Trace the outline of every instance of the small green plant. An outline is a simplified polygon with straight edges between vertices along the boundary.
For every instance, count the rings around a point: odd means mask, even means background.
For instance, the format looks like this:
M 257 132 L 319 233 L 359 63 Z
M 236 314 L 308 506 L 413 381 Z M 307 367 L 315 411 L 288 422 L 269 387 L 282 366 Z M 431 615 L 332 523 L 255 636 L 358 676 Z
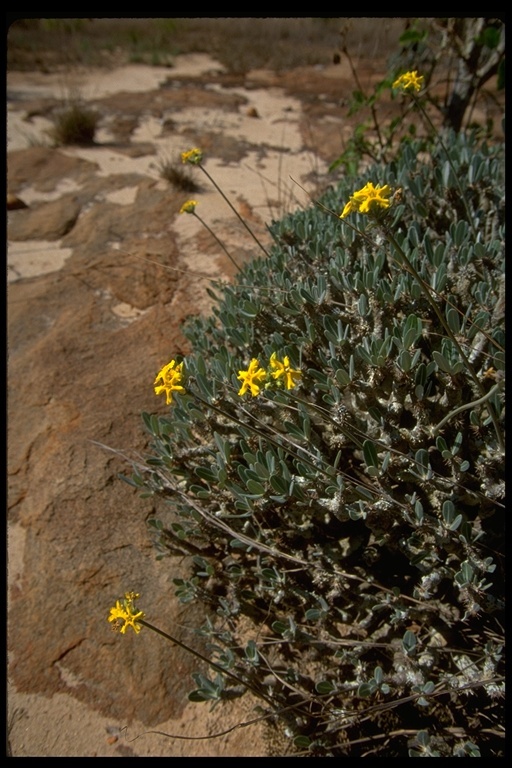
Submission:
M 98 113 L 84 104 L 80 99 L 74 99 L 56 113 L 53 119 L 54 124 L 50 132 L 50 136 L 56 145 L 89 145 L 94 144 L 96 132 L 100 117 Z
M 215 304 L 211 316 L 190 318 L 184 329 L 193 352 L 164 366 L 154 379 L 155 395 L 166 394 L 166 413 L 142 415 L 151 440 L 149 455 L 124 480 L 163 505 L 150 523 L 161 557 L 190 554 L 190 577 L 174 581 L 178 601 L 203 605 L 205 617 L 197 631 L 209 653 L 188 649 L 213 669 L 213 677 L 197 672 L 189 700 L 217 704 L 248 689 L 261 700 L 260 715 L 280 724 L 296 757 L 390 757 L 503 756 L 504 710 L 504 421 L 505 339 L 504 316 L 504 146 L 487 142 L 476 132 L 431 133 L 429 138 L 403 140 L 387 163 L 380 161 L 333 187 L 310 207 L 271 223 L 273 246 L 267 249 L 253 236 L 263 255 L 242 266 L 231 284 L 216 284 L 209 292 Z M 127 595 L 128 603 L 118 602 L 109 619 L 137 629 L 147 626 L 174 643 L 172 636 L 148 623 Z M 415 95 L 423 86 L 423 76 L 413 69 L 389 80 L 421 112 Z M 205 167 L 200 148 L 183 153 L 182 160 L 198 166 L 232 207 Z M 195 214 L 196 201 L 186 201 L 181 211 Z

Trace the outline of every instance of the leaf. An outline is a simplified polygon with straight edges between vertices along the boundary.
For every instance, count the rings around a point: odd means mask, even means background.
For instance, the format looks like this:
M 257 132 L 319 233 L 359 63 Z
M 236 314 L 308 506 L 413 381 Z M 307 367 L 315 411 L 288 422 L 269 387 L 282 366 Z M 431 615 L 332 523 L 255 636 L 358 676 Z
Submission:
M 461 514 L 458 514 L 451 524 L 450 523 L 449 530 L 454 531 L 458 529 L 462 522 L 463 518 Z
M 323 617 L 324 613 L 321 609 L 318 609 L 314 608 L 312 609 L 308 609 L 305 614 L 306 620 L 311 621 L 316 621 Z
M 211 491 L 197 485 L 193 484 L 190 487 L 190 492 L 198 498 L 203 499 L 209 499 L 211 496 Z
M 250 318 L 256 317 L 259 311 L 259 307 L 253 303 L 249 301 L 245 301 L 240 307 L 240 312 L 244 315 Z
M 451 500 L 445 500 L 442 507 L 442 514 L 444 519 L 447 524 L 451 524 L 455 517 L 455 506 Z
M 364 458 L 366 465 L 370 468 L 378 468 L 379 462 L 376 447 L 374 443 L 370 440 L 366 440 L 363 444 L 363 452 Z
M 290 629 L 290 628 L 289 624 L 278 620 L 272 623 L 272 628 L 277 634 L 282 635 Z
M 448 325 L 451 331 L 455 334 L 459 334 L 460 330 L 460 319 L 459 312 L 453 307 L 447 305 L 446 313 L 446 317 Z
M 434 360 L 438 366 L 441 370 L 447 373 L 452 373 L 453 368 L 448 359 L 436 350 L 437 351 L 433 351 L 433 356 Z
M 499 45 L 501 34 L 500 28 L 493 26 L 486 26 L 482 31 L 477 41 L 479 45 L 480 43 L 486 46 L 491 49 L 495 49 Z
M 357 303 L 358 309 L 358 311 L 361 317 L 365 317 L 367 315 L 368 311 L 368 300 L 365 294 L 361 294 Z
M 322 695 L 329 694 L 336 690 L 336 687 L 331 681 L 325 680 L 316 684 L 315 688 L 318 693 Z
M 402 639 L 402 645 L 404 650 L 407 655 L 413 652 L 416 646 L 417 642 L 416 636 L 411 630 L 407 630 L 404 635 Z
M 427 30 L 420 30 L 413 28 L 411 28 L 403 32 L 399 39 L 400 45 L 404 47 L 413 45 L 422 41 L 427 35 Z
M 246 485 L 251 494 L 255 496 L 263 496 L 265 493 L 265 489 L 263 485 L 252 479 L 246 481 Z
M 270 483 L 274 491 L 280 495 L 285 497 L 288 496 L 289 482 L 282 477 L 277 475 L 273 475 L 270 479 Z
M 212 698 L 210 697 L 212 696 L 204 695 L 201 691 L 197 690 L 188 694 L 188 700 L 192 702 L 203 702 L 208 700 Z
M 338 368 L 335 373 L 336 382 L 339 386 L 344 387 L 348 386 L 350 383 L 350 377 L 348 373 L 344 370 L 340 368 Z
M 230 454 L 230 445 L 228 441 L 223 439 L 219 433 L 215 431 L 214 434 L 215 441 L 218 447 L 226 462 L 229 462 Z
M 409 349 L 418 339 L 422 333 L 422 321 L 414 315 L 410 315 L 407 320 L 404 326 L 404 330 L 402 339 L 404 348 Z
M 293 423 L 287 420 L 285 420 L 283 425 L 287 432 L 296 439 L 303 440 L 305 439 L 305 435 L 301 429 Z
M 217 478 L 217 474 L 210 469 L 205 467 L 196 467 L 195 472 L 200 478 L 209 482 L 216 482 Z
M 415 461 L 420 471 L 423 476 L 427 476 L 429 471 L 429 460 L 428 451 L 425 449 L 419 449 L 415 454 Z
M 258 663 L 259 659 L 259 655 L 256 644 L 254 640 L 250 640 L 245 648 L 245 652 L 246 656 L 251 663 Z
M 129 485 L 138 488 L 143 487 L 144 481 L 137 475 L 133 475 L 132 477 L 128 477 L 118 473 L 117 477 Z

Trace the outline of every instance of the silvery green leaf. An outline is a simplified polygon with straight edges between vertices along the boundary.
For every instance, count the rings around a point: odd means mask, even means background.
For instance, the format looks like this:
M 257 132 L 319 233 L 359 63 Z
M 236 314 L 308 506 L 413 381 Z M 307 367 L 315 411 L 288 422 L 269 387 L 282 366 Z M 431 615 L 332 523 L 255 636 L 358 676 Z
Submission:
M 460 316 L 458 311 L 453 307 L 447 305 L 446 312 L 446 317 L 448 325 L 450 329 L 454 334 L 458 334 L 460 331 Z
M 402 644 L 404 651 L 408 654 L 412 653 L 416 647 L 417 641 L 415 634 L 411 630 L 407 630 L 404 635 L 402 639 Z
M 439 369 L 447 373 L 452 373 L 454 367 L 450 364 L 449 360 L 436 350 L 434 350 L 432 355 L 436 364 L 438 365 Z

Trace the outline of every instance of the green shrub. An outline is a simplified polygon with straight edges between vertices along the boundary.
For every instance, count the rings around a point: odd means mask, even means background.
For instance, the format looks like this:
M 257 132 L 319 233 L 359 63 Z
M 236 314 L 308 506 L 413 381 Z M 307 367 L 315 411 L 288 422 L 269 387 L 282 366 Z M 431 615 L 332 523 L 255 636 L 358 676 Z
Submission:
M 212 316 L 192 318 L 184 329 L 194 352 L 172 367 L 171 407 L 164 415 L 143 415 L 152 443 L 151 453 L 127 481 L 167 502 L 150 523 L 161 558 L 177 552 L 190 554 L 191 577 L 174 581 L 179 601 L 203 603 L 206 617 L 198 632 L 209 644 L 215 675 L 196 674 L 191 700 L 215 702 L 249 689 L 261 697 L 263 712 L 282 725 L 297 756 L 502 756 L 503 707 L 504 495 L 504 149 L 453 133 L 434 145 L 413 141 L 402 144 L 393 162 L 369 168 L 363 178 L 346 180 L 329 190 L 317 205 L 271 224 L 274 244 L 268 256 L 245 265 L 230 285 L 218 284 L 210 293 L 215 303 Z M 338 216 L 357 188 L 369 183 L 394 189 L 389 208 L 370 217 L 356 210 L 344 218 Z M 240 383 L 252 359 L 261 366 L 260 393 L 240 395 Z M 276 357 L 302 373 L 286 389 L 267 366 Z

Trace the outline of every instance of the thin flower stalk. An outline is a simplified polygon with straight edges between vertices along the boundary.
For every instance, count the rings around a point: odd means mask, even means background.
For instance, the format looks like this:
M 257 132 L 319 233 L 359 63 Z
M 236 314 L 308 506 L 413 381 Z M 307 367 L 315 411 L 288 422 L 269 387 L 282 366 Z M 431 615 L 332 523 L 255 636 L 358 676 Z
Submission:
M 139 622 L 144 626 L 163 637 L 172 643 L 182 648 L 192 655 L 209 665 L 212 669 L 230 678 L 251 691 L 261 698 L 265 700 L 269 705 L 274 706 L 271 700 L 260 690 L 248 682 L 224 667 L 209 659 L 198 651 L 189 646 L 168 633 L 143 619 Z
M 197 202 L 194 200 L 187 200 L 182 206 L 179 213 L 188 213 L 194 215 L 206 229 L 215 240 L 218 243 L 238 271 L 240 267 L 231 255 L 224 244 L 210 227 L 199 215 L 196 210 Z
M 218 191 L 250 235 L 268 259 L 269 255 L 267 250 L 244 219 L 233 205 L 220 187 L 202 165 L 198 166 L 208 178 Z
M 453 418 L 463 411 L 478 407 L 478 406 L 483 404 L 502 388 L 502 383 L 498 382 L 483 396 L 476 400 L 462 405 L 457 408 L 446 416 L 434 427 L 433 432 L 434 436 L 438 434 L 445 424 L 449 422 Z
M 182 153 L 182 161 L 190 163 L 199 167 L 220 194 L 244 227 L 259 247 L 268 259 L 269 253 L 240 214 L 233 205 L 221 188 L 202 164 L 203 154 L 201 150 L 197 148 L 194 148 L 190 150 Z
M 381 149 L 384 147 L 384 142 L 381 135 L 380 127 L 375 107 L 373 100 L 370 104 L 370 111 L 372 116 L 373 124 Z M 345 45 L 342 49 L 343 52 L 347 58 L 355 81 L 360 92 L 364 94 L 362 86 L 359 79 L 357 69 L 356 69 Z
M 135 608 L 134 601 L 140 597 L 140 593 L 130 592 L 125 594 L 125 599 L 116 601 L 116 606 L 110 609 L 109 622 L 113 623 L 113 630 L 119 629 L 121 634 L 125 634 L 127 628 L 131 626 L 138 635 L 143 627 L 148 628 L 207 664 L 216 671 L 231 678 L 239 684 L 250 690 L 273 707 L 272 701 L 261 690 L 224 667 L 216 663 L 191 647 L 145 620 L 145 613 Z M 119 626 L 120 619 L 125 622 L 123 626 Z

